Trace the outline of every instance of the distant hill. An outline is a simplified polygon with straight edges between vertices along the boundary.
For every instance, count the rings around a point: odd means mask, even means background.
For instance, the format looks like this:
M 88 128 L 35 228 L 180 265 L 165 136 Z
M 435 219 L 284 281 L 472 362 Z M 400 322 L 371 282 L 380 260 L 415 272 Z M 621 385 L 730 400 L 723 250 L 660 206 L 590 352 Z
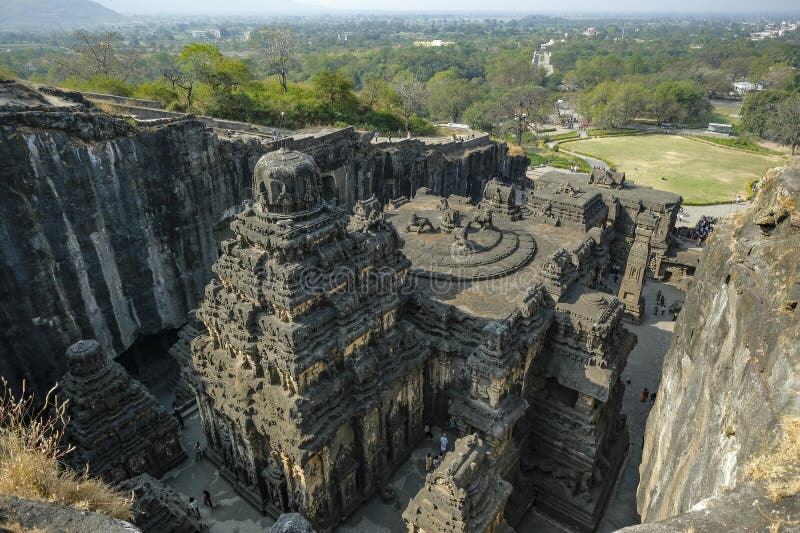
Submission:
M 119 21 L 123 19 L 122 15 L 94 1 L 88 0 L 0 0 L 0 27 L 8 29 L 28 29 L 59 28 L 94 25 L 99 23 Z

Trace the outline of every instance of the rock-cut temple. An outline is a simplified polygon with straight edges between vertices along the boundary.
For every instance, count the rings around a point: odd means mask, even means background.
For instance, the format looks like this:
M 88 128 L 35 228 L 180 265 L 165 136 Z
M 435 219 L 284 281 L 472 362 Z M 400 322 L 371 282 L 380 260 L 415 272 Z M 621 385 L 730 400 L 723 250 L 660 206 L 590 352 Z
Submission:
M 441 198 L 420 187 L 411 198 L 397 198 L 384 207 L 375 199 L 357 202 L 351 213 L 323 200 L 321 179 L 312 156 L 280 149 L 263 156 L 254 167 L 253 201 L 232 221 L 233 238 L 225 240 L 197 315 L 207 330 L 192 342 L 193 380 L 210 456 L 242 495 L 266 513 L 301 512 L 320 530 L 330 530 L 381 488 L 424 437 L 424 425 L 435 424 L 465 439 L 435 472 L 404 513 L 410 531 L 428 531 L 424 524 L 450 524 L 458 532 L 480 523 L 483 531 L 506 531 L 532 506 L 558 521 L 585 531 L 596 527 L 623 460 L 629 439 L 620 410 L 623 388 L 619 377 L 637 339 L 621 325 L 627 305 L 602 289 L 602 277 L 615 263 L 639 273 L 658 264 L 681 198 L 651 191 L 640 194 L 628 183 L 555 174 L 544 177 L 532 192 L 495 180 L 488 181 L 481 202 L 458 196 Z M 640 305 L 635 276 L 622 282 L 632 306 Z

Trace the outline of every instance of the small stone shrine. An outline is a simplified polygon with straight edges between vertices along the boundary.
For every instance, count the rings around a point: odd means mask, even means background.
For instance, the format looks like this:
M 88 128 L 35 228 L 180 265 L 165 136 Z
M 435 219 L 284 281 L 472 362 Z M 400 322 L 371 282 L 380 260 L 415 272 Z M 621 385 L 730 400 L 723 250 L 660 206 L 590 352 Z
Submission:
M 410 533 L 495 533 L 509 530 L 503 522 L 504 507 L 512 490 L 511 484 L 501 479 L 493 467 L 490 452 L 476 435 L 470 435 L 456 441 L 454 451 L 447 453 L 442 463 L 433 471 L 427 474 L 424 486 L 409 503 L 402 515 Z
M 185 456 L 179 440 L 178 423 L 172 415 L 166 412 L 142 384 L 131 378 L 121 365 L 107 359 L 100 346 L 95 340 L 81 340 L 70 347 L 67 352 L 68 371 L 63 378 L 62 393 L 68 404 L 69 423 L 66 434 L 67 441 L 77 449 L 67 457 L 68 463 L 82 471 L 87 463 L 91 473 L 111 481 L 119 481 L 144 473 L 160 476 L 184 460 Z
M 147 474 L 142 474 L 127 480 L 120 484 L 119 489 L 133 495 L 132 522 L 144 533 L 199 533 L 202 529 L 199 521 L 187 513 L 187 502 L 174 490 L 164 485 L 156 479 Z

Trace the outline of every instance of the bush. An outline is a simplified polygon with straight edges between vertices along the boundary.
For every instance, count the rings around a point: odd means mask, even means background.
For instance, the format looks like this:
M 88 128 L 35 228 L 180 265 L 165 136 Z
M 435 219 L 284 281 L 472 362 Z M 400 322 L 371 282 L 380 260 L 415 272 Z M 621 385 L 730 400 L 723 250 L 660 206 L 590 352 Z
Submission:
M 722 138 L 709 136 L 696 135 L 698 136 L 688 136 L 689 138 L 693 138 L 731 148 L 757 153 L 776 155 L 781 155 L 781 153 L 763 147 L 755 144 L 746 136 L 742 136 L 726 138 Z
M 420 136 L 426 136 L 435 135 L 437 131 L 436 125 L 426 118 L 421 118 L 415 115 L 410 118 L 409 126 L 413 135 Z
M 136 88 L 133 94 L 135 98 L 158 101 L 165 109 L 178 102 L 179 96 L 177 92 L 172 89 L 170 85 L 158 82 L 148 82 L 141 85 Z
M 641 132 L 641 130 L 630 128 L 615 128 L 611 129 L 589 129 L 587 132 L 589 136 L 607 136 L 628 135 L 637 134 Z
M 579 132 L 575 131 L 568 132 L 549 136 L 549 141 L 558 141 L 572 139 L 576 139 L 580 136 Z

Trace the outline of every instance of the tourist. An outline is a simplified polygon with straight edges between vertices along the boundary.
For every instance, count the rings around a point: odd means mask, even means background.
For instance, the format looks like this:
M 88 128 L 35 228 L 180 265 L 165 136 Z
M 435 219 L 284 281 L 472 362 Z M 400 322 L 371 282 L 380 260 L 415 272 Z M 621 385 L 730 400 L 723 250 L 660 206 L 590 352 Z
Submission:
M 411 139 L 411 135 L 410 130 L 407 130 L 406 137 L 407 141 L 409 139 Z
M 199 511 L 199 505 L 197 501 L 194 497 L 190 497 L 189 500 L 189 511 L 190 517 L 193 513 L 196 516 L 198 520 L 202 518 L 201 517 Z
M 656 303 L 660 303 L 662 298 L 662 294 L 660 289 L 659 289 L 656 296 Z
M 448 446 L 448 442 L 449 442 L 445 434 L 442 434 L 441 438 L 440 439 L 440 449 L 442 453 L 443 454 L 447 452 Z
M 432 470 L 433 466 L 433 458 L 431 454 L 432 453 L 428 453 L 426 458 L 425 461 L 425 469 L 426 473 L 430 472 Z
M 184 421 L 182 416 L 178 408 L 177 403 L 175 401 L 172 403 L 173 413 L 179 424 L 181 430 L 182 429 L 184 428 Z
M 391 142 L 392 140 L 392 134 L 390 131 L 388 134 L 388 142 Z
M 656 397 L 656 392 L 652 392 L 650 395 L 649 402 L 650 404 L 654 404 Z
M 640 401 L 643 403 L 647 401 L 649 396 L 649 392 L 647 388 L 644 388 Z
M 665 299 L 663 295 L 663 293 L 660 297 L 660 304 L 661 306 L 665 306 Z
M 429 425 L 430 424 L 425 424 L 424 427 L 424 432 L 426 437 L 432 440 L 434 439 L 434 436 Z
M 203 505 L 213 510 L 213 504 L 212 504 L 210 492 L 207 490 L 203 490 Z
M 199 441 L 198 440 L 195 444 L 194 448 L 195 456 L 195 462 L 197 462 L 201 460 L 203 452 Z
M 376 145 L 379 141 L 379 132 L 377 131 L 376 130 L 374 134 L 374 138 Z

